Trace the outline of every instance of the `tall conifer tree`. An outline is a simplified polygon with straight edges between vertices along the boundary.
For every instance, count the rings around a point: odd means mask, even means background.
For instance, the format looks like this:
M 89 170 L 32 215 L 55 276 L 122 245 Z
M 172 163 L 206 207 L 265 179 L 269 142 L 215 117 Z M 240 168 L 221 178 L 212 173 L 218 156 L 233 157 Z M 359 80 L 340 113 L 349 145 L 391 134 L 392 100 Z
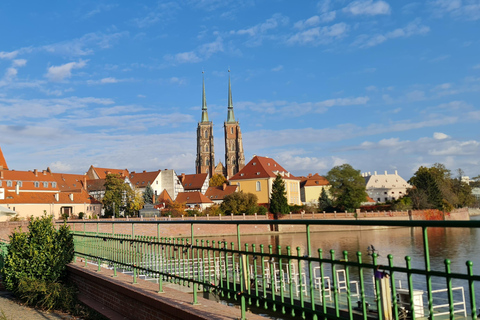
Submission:
M 278 173 L 272 185 L 272 191 L 270 199 L 270 212 L 275 214 L 276 213 L 287 214 L 290 210 L 286 196 L 285 185 L 284 181 Z

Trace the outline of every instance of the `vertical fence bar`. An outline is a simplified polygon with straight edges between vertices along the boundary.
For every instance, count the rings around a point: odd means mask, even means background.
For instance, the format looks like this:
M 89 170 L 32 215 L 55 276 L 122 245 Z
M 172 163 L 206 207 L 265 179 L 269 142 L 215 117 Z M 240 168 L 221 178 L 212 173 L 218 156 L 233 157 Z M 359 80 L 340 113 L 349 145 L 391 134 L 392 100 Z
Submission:
M 263 297 L 264 301 L 264 309 L 268 309 L 268 306 L 266 298 L 267 298 L 267 281 L 266 276 L 267 278 L 265 266 L 265 261 L 263 253 L 264 253 L 264 246 L 262 243 L 260 246 L 261 258 L 262 278 Z
M 466 262 L 467 270 L 469 278 L 468 282 L 469 282 L 470 303 L 472 320 L 476 320 L 477 318 L 477 310 L 475 298 L 475 293 L 474 280 L 472 280 L 473 275 L 473 262 L 469 260 L 469 261 Z
M 320 283 L 321 297 L 323 313 L 324 317 L 327 313 L 327 306 L 325 300 L 325 293 L 324 270 L 323 265 L 324 267 L 323 256 L 323 251 L 320 247 L 318 250 L 318 254 L 320 262 L 319 268 L 320 274 Z M 333 288 L 329 288 L 330 291 Z
M 269 244 L 269 253 L 270 257 L 269 261 L 270 275 L 270 281 L 271 295 L 273 302 L 272 307 L 272 309 L 275 313 L 276 309 L 276 286 L 274 266 L 274 260 L 272 256 L 273 252 L 273 246 Z
M 396 296 L 397 296 L 396 292 L 395 279 L 395 273 L 393 269 L 393 255 L 389 254 L 388 253 L 387 259 L 388 257 L 389 266 L 391 271 L 390 272 L 390 282 L 393 300 L 393 311 L 394 319 L 399 319 L 398 308 L 398 302 Z
M 331 262 L 332 282 L 331 284 L 334 298 L 335 312 L 337 319 L 340 315 L 339 310 L 339 300 L 337 284 L 336 266 L 334 262 L 335 258 L 335 250 L 330 250 L 332 263 Z
M 409 298 L 410 307 L 411 315 L 412 320 L 415 320 L 416 318 L 414 305 L 413 294 L 414 289 L 413 286 L 413 276 L 410 270 L 411 270 L 411 259 L 410 255 L 405 257 L 406 262 L 408 282 Z
M 349 269 L 348 265 L 345 264 L 345 276 L 347 295 L 347 303 L 349 318 L 351 320 L 353 320 L 353 315 L 351 297 L 350 279 L 349 274 Z M 343 257 L 345 262 L 348 262 L 348 253 L 347 251 L 343 251 Z
M 444 263 L 445 265 L 446 276 L 447 288 L 448 295 L 449 309 L 449 316 L 451 320 L 455 319 L 454 318 L 454 304 L 452 288 L 452 280 L 450 275 L 451 273 L 451 262 L 449 259 L 445 259 Z
M 317 315 L 315 313 L 315 298 L 314 291 L 313 276 L 312 261 L 309 259 L 307 263 L 308 263 L 308 278 L 309 288 L 311 307 L 312 312 L 313 310 L 313 315 L 312 319 L 315 320 L 317 319 Z M 311 243 L 310 224 L 306 224 L 307 249 L 307 254 L 308 258 L 312 257 Z
M 422 226 L 423 239 L 424 251 L 425 264 L 425 268 L 427 272 L 426 278 L 427 282 L 427 292 L 428 300 L 429 314 L 432 319 L 433 319 L 434 315 L 433 310 L 433 306 L 432 285 L 432 277 L 430 273 L 431 269 L 430 262 L 429 248 L 428 241 L 428 233 L 427 228 L 426 226 Z
M 302 291 L 303 284 L 303 280 L 301 276 L 302 265 L 301 252 L 301 248 L 299 247 L 296 248 L 297 252 L 297 261 L 299 273 L 299 275 L 300 281 L 299 279 L 300 287 L 300 306 L 302 311 L 301 315 L 302 319 L 305 319 L 306 315 L 305 317 L 304 305 L 305 307 L 304 300 L 304 295 Z
M 280 257 L 279 258 L 279 271 L 278 269 L 280 280 L 279 278 L 280 288 L 280 294 L 281 310 L 282 314 L 285 314 L 286 313 L 285 309 L 284 292 L 284 273 L 282 265 L 281 251 L 281 247 L 279 244 L 277 247 L 277 252 Z
M 365 320 L 367 320 L 367 310 L 365 296 L 365 291 L 364 280 L 362 262 L 362 254 L 359 250 L 357 253 L 357 259 L 359 266 L 359 271 L 360 291 L 360 299 L 363 318 Z

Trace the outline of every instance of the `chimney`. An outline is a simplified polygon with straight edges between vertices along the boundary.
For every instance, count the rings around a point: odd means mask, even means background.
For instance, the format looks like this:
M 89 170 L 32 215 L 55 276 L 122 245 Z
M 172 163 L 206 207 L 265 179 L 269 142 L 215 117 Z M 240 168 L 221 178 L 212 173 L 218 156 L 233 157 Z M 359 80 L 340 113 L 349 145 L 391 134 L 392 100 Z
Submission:
M 70 193 L 69 196 L 70 200 L 73 201 L 73 193 Z
M 58 202 L 59 200 L 59 193 L 55 193 L 54 196 L 56 201 Z
M 395 171 L 395 175 L 398 175 L 398 173 L 396 169 Z
M 385 171 L 385 175 L 387 175 L 387 171 Z
M 222 186 L 222 190 L 226 190 L 227 184 L 224 182 Z
M 4 177 L 3 170 L 0 170 L 0 178 L 3 179 Z
M 83 181 L 84 185 L 84 189 L 88 192 L 87 181 L 86 176 L 84 176 L 84 180 Z
M 20 192 L 19 182 L 17 182 L 15 187 L 15 191 L 18 196 Z
M 37 169 L 34 169 L 33 172 L 36 177 L 37 177 Z
M 377 175 L 377 171 L 374 171 L 374 175 L 376 176 Z
M 146 173 L 146 170 L 143 170 L 143 173 Z
M 47 173 L 44 169 L 42 172 L 43 175 L 46 175 Z

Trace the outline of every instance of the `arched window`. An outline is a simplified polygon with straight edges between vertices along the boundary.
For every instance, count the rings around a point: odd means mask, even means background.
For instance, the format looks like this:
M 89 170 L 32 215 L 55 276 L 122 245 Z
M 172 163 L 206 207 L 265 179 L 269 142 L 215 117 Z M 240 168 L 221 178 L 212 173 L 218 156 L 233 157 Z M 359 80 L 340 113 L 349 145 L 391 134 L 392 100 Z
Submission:
M 208 138 L 208 130 L 205 130 L 204 134 L 205 138 Z
M 256 191 L 261 191 L 261 183 L 262 182 L 258 181 L 256 183 Z
M 232 126 L 230 132 L 231 130 L 231 134 L 233 134 L 233 128 Z
M 208 166 L 210 165 L 209 158 L 206 158 L 205 164 Z

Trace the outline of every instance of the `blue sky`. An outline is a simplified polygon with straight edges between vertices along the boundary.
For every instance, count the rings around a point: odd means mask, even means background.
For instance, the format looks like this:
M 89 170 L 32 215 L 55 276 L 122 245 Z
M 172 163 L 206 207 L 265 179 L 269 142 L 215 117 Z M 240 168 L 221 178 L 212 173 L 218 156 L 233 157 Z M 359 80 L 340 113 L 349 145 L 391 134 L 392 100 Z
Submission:
M 133 171 L 167 169 L 194 174 L 197 122 L 201 119 L 202 75 L 204 71 L 209 118 L 214 124 L 216 161 L 224 160 L 223 124 L 227 114 L 228 71 L 230 67 L 235 117 L 240 121 L 247 162 L 254 155 L 270 156 L 295 175 L 314 173 L 326 174 L 333 166 L 347 163 L 364 172 L 397 170 L 407 181 L 419 166 L 442 163 L 453 171 L 460 168 L 469 176 L 480 175 L 480 0 L 388 1 L 362 0 L 356 1 L 198 0 L 147 2 L 83 1 L 1 1 L 0 8 L 0 143 L 10 169 L 25 170 L 52 168 L 55 172 L 84 173 L 91 166 L 125 168 Z

